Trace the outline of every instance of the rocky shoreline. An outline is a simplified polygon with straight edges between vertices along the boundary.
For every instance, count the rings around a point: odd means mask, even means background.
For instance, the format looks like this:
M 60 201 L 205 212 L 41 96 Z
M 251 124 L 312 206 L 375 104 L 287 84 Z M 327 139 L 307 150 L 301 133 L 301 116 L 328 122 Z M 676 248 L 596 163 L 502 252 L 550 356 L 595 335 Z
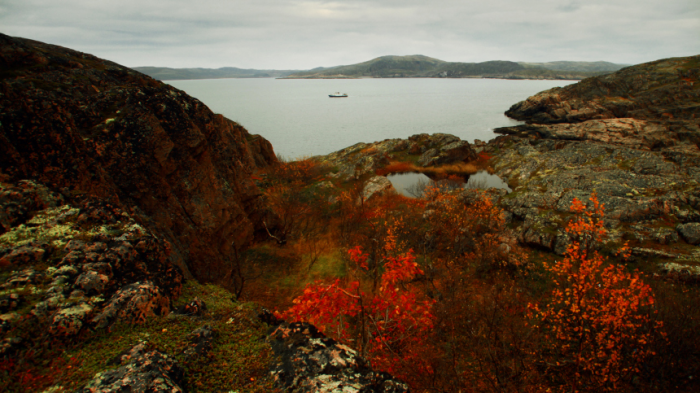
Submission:
M 513 193 L 491 193 L 507 214 L 512 229 L 521 244 L 561 254 L 565 251 L 568 241 L 563 229 L 570 216 L 569 207 L 574 197 L 586 201 L 594 191 L 606 208 L 606 225 L 611 234 L 611 250 L 627 241 L 638 259 L 659 261 L 658 272 L 682 271 L 693 272 L 692 265 L 700 262 L 700 136 L 700 56 L 668 59 L 626 68 L 613 74 L 591 78 L 577 84 L 545 91 L 514 105 L 505 114 L 528 124 L 496 129 L 495 133 L 506 134 L 487 143 L 478 141 L 473 145 L 447 134 L 415 135 L 407 139 L 393 139 L 372 143 L 361 143 L 317 159 L 337 168 L 336 177 L 357 179 L 384 167 L 394 160 L 413 162 L 420 166 L 441 165 L 475 160 L 480 152 L 492 157 L 488 163 L 492 172 L 509 183 Z M 373 177 L 367 183 L 374 186 L 387 183 Z

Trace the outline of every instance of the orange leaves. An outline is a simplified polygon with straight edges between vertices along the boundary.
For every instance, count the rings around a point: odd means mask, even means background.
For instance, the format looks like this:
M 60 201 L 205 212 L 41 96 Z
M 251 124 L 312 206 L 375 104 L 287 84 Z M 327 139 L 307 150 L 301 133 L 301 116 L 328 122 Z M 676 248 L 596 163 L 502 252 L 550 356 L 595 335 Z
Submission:
M 532 317 L 539 321 L 540 326 L 556 339 L 550 343 L 550 350 L 556 360 L 567 359 L 557 371 L 566 378 L 574 391 L 581 381 L 599 390 L 615 390 L 619 384 L 629 379 L 643 360 L 652 354 L 649 345 L 652 338 L 650 329 L 653 325 L 649 315 L 654 302 L 651 288 L 640 279 L 638 273 L 629 273 L 620 265 L 606 265 L 604 258 L 593 250 L 593 245 L 604 238 L 606 231 L 602 224 L 603 208 L 594 194 L 590 197 L 594 208 L 588 211 L 580 200 L 574 199 L 571 210 L 580 216 L 566 227 L 574 240 L 568 249 L 562 261 L 546 267 L 554 276 L 557 287 L 552 293 L 550 302 L 542 309 L 531 305 Z M 582 246 L 581 242 L 587 242 L 586 247 Z
M 377 175 L 384 176 L 388 174 L 401 173 L 413 172 L 417 172 L 418 168 L 414 165 L 408 162 L 399 162 L 393 161 L 388 165 L 384 167 L 377 170 L 376 173 Z

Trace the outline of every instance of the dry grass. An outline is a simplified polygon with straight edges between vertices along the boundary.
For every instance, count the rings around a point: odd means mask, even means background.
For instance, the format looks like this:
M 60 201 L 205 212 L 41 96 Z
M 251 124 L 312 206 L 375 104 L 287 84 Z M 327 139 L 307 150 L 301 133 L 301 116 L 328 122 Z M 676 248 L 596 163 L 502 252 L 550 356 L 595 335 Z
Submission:
M 394 161 L 385 167 L 377 170 L 375 174 L 382 176 L 389 174 L 404 173 L 422 173 L 434 178 L 441 179 L 456 175 L 461 176 L 470 175 L 475 173 L 481 168 L 475 163 L 458 163 L 445 165 L 437 167 L 420 167 L 408 162 L 396 162 Z

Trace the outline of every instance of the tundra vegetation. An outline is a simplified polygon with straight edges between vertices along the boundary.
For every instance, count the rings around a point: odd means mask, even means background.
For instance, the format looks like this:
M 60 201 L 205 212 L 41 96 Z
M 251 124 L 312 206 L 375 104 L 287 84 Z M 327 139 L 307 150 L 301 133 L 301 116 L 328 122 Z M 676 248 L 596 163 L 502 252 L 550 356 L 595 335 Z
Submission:
M 689 283 L 657 279 L 644 267 L 625 261 L 629 248 L 619 240 L 609 240 L 604 225 L 605 210 L 594 193 L 586 200 L 574 199 L 565 227 L 571 241 L 563 257 L 520 246 L 509 234 L 504 212 L 492 202 L 488 191 L 455 188 L 449 170 L 442 179 L 427 186 L 420 198 L 408 198 L 388 191 L 363 198 L 362 179 L 342 182 L 333 178 L 331 169 L 311 159 L 281 163 L 255 175 L 272 209 L 282 218 L 282 225 L 269 231 L 269 239 L 254 246 L 244 257 L 258 268 L 242 296 L 259 302 L 276 311 L 276 315 L 288 321 L 306 321 L 361 353 L 375 369 L 392 373 L 419 392 L 498 391 L 684 391 L 695 384 L 684 372 L 697 368 L 698 333 L 694 330 L 698 313 L 692 305 L 698 290 Z M 411 169 L 410 165 L 394 162 L 378 171 L 382 174 Z M 480 165 L 487 165 L 489 157 L 482 157 Z

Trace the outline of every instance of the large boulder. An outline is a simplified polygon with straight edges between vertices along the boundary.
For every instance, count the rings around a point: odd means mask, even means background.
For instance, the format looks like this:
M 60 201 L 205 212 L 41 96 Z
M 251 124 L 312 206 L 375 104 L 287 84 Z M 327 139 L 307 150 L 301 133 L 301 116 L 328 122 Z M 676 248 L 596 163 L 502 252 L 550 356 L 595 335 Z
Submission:
M 83 393 L 112 393 L 122 392 L 145 393 L 178 393 L 185 392 L 184 385 L 184 371 L 177 361 L 168 355 L 149 348 L 146 343 L 140 343 L 118 356 L 113 362 L 121 367 L 99 373 L 81 389 L 76 392 Z
M 284 323 L 278 326 L 268 339 L 277 358 L 271 370 L 277 385 L 287 390 L 302 393 L 330 392 L 363 393 L 399 393 L 410 392 L 407 385 L 394 379 L 390 374 L 373 371 L 363 359 L 354 350 L 327 337 L 309 323 Z
M 680 224 L 676 227 L 678 231 L 686 241 L 690 244 L 696 245 L 700 244 L 700 223 L 686 223 L 684 224 Z

